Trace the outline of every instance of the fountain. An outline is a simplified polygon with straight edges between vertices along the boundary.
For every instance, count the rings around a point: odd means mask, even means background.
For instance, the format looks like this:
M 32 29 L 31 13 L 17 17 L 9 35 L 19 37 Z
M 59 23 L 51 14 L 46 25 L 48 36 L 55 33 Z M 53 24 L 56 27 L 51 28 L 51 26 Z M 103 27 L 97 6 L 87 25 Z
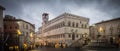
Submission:
M 113 48 L 117 48 L 117 46 L 115 44 L 108 41 L 108 37 L 109 36 L 105 35 L 105 31 L 101 26 L 97 32 L 98 32 L 98 35 L 96 35 L 96 38 L 91 40 L 90 44 L 89 42 L 88 45 L 87 45 L 82 48 L 93 49 L 104 49 L 109 48 L 107 49 Z
M 87 45 L 82 48 L 93 49 L 106 49 L 109 48 L 107 49 L 113 48 L 117 48 L 117 46 L 113 44 L 112 44 L 105 39 L 104 38 L 100 38 L 95 40 L 91 40 L 91 42 Z

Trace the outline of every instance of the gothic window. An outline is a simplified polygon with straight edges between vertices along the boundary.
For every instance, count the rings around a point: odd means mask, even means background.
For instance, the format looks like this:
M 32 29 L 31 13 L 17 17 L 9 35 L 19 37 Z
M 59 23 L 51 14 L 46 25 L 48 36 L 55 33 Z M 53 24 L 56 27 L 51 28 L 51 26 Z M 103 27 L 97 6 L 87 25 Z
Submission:
M 28 36 L 28 32 L 26 32 L 27 37 Z
M 63 26 L 65 26 L 65 22 L 63 22 Z
M 87 28 L 87 24 L 85 24 L 85 28 Z
M 23 24 L 23 28 L 26 28 L 24 26 L 26 25 Z
M 69 39 L 71 36 L 71 34 L 69 34 Z
M 78 34 L 76 36 L 78 39 Z
M 76 23 L 76 27 L 78 27 L 78 23 Z
M 72 24 L 73 28 L 75 24 L 74 25 L 74 21 Z
M 83 24 L 82 23 L 81 28 L 83 28 Z
M 68 23 L 68 26 L 72 25 L 71 24 L 70 20 Z
M 81 21 L 80 22 L 81 24 Z
M 28 25 L 26 25 L 26 29 L 28 29 Z
M 120 23 L 117 28 L 118 33 L 120 33 Z
M 110 33 L 111 35 L 113 31 L 113 27 L 111 25 L 110 29 Z

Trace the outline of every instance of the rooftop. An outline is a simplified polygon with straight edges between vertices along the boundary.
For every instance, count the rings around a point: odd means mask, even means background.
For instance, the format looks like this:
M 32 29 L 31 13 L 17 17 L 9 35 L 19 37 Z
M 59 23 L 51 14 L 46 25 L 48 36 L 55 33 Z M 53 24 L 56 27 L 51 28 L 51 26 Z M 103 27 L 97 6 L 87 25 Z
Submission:
M 112 19 L 104 21 L 102 21 L 95 24 L 98 24 L 104 23 L 117 20 L 120 20 L 120 16 L 119 18 Z
M 31 22 L 28 22 L 22 19 L 17 19 L 14 17 L 10 15 L 5 15 L 5 16 L 4 20 L 9 21 L 22 21 L 27 23 L 31 25 L 35 28 L 35 25 L 30 23 Z

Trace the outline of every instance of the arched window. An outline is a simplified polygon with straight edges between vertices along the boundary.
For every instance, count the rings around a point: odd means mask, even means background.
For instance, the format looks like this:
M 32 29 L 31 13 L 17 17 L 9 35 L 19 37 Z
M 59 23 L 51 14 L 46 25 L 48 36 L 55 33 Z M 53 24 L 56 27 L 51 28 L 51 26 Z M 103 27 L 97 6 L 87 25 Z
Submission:
M 71 34 L 69 34 L 69 39 L 71 36 Z
M 72 24 L 73 28 L 75 24 L 74 25 L 74 21 Z
M 85 28 L 87 28 L 87 24 L 85 24 Z
M 120 33 L 120 23 L 117 28 L 118 33 Z
M 68 23 L 68 26 L 72 25 L 71 24 L 70 20 Z
M 110 33 L 111 35 L 113 31 L 113 27 L 111 25 L 110 29 Z
M 28 25 L 26 25 L 26 29 L 28 29 Z
M 78 34 L 76 34 L 76 38 L 78 38 Z
M 65 26 L 65 22 L 63 22 L 63 26 Z
M 81 28 L 83 28 L 83 24 L 82 23 Z
M 81 24 L 81 21 L 80 22 Z
M 76 23 L 76 27 L 78 27 L 78 23 Z

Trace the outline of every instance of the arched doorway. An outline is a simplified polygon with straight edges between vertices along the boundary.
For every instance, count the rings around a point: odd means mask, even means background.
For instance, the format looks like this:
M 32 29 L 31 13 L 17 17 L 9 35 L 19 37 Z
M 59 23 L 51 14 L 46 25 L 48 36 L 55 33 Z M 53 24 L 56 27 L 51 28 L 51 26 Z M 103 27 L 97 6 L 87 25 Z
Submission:
M 110 43 L 113 44 L 113 39 L 114 38 L 110 37 Z
M 72 36 L 72 40 L 75 40 L 75 34 L 73 32 Z

